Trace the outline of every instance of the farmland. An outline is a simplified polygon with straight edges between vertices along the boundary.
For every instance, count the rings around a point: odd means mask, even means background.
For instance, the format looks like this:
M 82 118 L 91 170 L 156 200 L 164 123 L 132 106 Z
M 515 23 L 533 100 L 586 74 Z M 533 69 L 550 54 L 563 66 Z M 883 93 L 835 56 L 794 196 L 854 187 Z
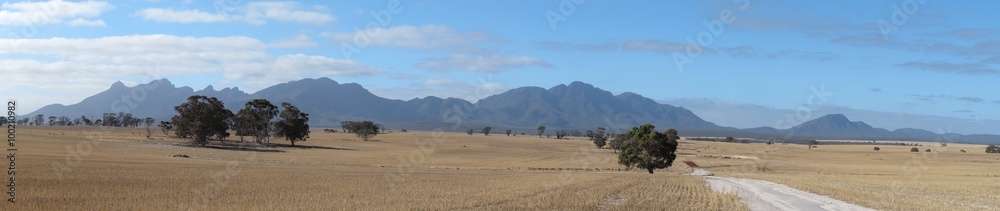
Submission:
M 746 209 L 734 195 L 711 192 L 701 177 L 683 175 L 683 169 L 677 168 L 653 175 L 620 171 L 610 150 L 596 150 L 588 141 L 542 139 L 535 137 L 509 137 L 441 133 L 419 132 L 383 134 L 365 143 L 350 134 L 315 132 L 309 140 L 299 144 L 316 148 L 277 147 L 272 149 L 280 152 L 263 152 L 182 146 L 185 141 L 157 134 L 148 141 L 140 129 L 117 128 L 104 131 L 94 128 L 39 127 L 20 130 L 23 173 L 16 208 L 29 210 L 77 207 L 96 209 L 142 209 L 146 208 L 232 210 L 259 209 L 335 209 L 339 210 L 420 208 L 435 209 L 596 209 L 622 210 L 674 208 L 679 209 L 714 209 L 735 210 Z M 172 157 L 182 154 L 190 158 Z
M 315 128 L 309 139 L 295 147 L 286 146 L 245 150 L 225 146 L 193 147 L 185 145 L 189 141 L 158 133 L 147 139 L 143 129 L 82 127 L 24 127 L 19 133 L 18 201 L 13 207 L 23 210 L 54 209 L 73 207 L 92 209 L 142 209 L 146 208 L 216 210 L 277 209 L 405 209 L 422 208 L 440 210 L 467 209 L 519 209 L 626 210 L 649 209 L 712 210 L 746 210 L 734 194 L 712 192 L 702 177 L 684 175 L 692 170 L 677 161 L 673 167 L 651 174 L 621 169 L 612 150 L 595 148 L 586 138 L 563 140 L 533 137 L 413 131 L 381 134 L 366 143 L 346 133 L 325 133 Z M 1000 162 L 1000 156 L 984 153 L 978 145 L 950 144 L 946 147 L 931 147 L 934 153 L 911 153 L 908 146 L 883 146 L 879 153 L 864 145 L 820 146 L 812 150 L 802 145 L 772 145 L 681 141 L 679 160 L 689 159 L 721 176 L 767 180 L 874 209 L 927 210 L 980 210 L 998 207 L 1000 176 L 994 169 Z M 230 142 L 238 142 L 240 137 L 229 137 Z M 273 143 L 288 143 L 276 139 Z

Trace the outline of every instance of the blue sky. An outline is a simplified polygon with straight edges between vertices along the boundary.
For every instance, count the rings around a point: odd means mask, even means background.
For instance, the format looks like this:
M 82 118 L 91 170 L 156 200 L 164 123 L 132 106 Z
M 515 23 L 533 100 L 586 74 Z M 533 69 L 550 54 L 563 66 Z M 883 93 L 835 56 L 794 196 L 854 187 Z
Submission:
M 200 89 L 208 85 L 239 88 L 250 93 L 277 83 L 304 78 L 329 77 L 340 82 L 356 82 L 383 97 L 401 99 L 429 96 L 456 97 L 472 101 L 519 86 L 547 87 L 581 80 L 617 94 L 629 90 L 657 100 L 696 98 L 790 110 L 803 106 L 817 88 L 833 94 L 822 105 L 896 113 L 906 113 L 976 120 L 1000 120 L 1000 23 L 995 21 L 995 1 L 820 1 L 446 1 L 131 1 L 63 1 L 5 2 L 0 9 L 0 74 L 5 84 L 0 89 L 5 98 L 16 98 L 28 112 L 50 103 L 73 104 L 119 80 L 131 85 L 166 77 L 176 84 Z M 681 57 L 691 58 L 690 62 L 676 62 Z M 687 50 L 702 49 L 696 56 Z

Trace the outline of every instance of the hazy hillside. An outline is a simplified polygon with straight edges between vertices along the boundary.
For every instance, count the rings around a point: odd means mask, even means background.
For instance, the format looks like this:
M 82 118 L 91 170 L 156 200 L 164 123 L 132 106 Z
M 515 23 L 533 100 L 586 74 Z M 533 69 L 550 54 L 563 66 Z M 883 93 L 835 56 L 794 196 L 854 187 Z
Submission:
M 624 129 L 649 122 L 660 128 L 674 128 L 688 131 L 684 135 L 707 136 L 730 136 L 764 138 L 816 139 L 821 138 L 914 140 L 931 141 L 956 141 L 976 143 L 986 143 L 1000 140 L 1000 136 L 947 134 L 947 137 L 926 130 L 907 128 L 890 131 L 872 126 L 860 121 L 850 121 L 847 116 L 840 114 L 826 115 L 788 129 L 764 127 L 741 129 L 720 126 L 704 120 L 688 109 L 660 103 L 632 92 L 627 92 L 616 95 L 583 82 L 573 82 L 568 85 L 562 84 L 547 89 L 539 87 L 519 87 L 472 103 L 462 99 L 430 97 L 412 99 L 407 101 L 387 99 L 375 95 L 357 83 L 342 84 L 326 77 L 315 79 L 305 79 L 274 85 L 251 94 L 246 93 L 236 88 L 226 88 L 216 91 L 212 85 L 196 92 L 191 87 L 177 87 L 165 78 L 129 88 L 120 82 L 112 84 L 110 88 L 72 105 L 48 105 L 26 116 L 41 114 L 48 116 L 98 117 L 103 113 L 129 112 L 139 117 L 166 119 L 175 114 L 173 107 L 183 102 L 190 95 L 203 95 L 220 98 L 230 110 L 240 109 L 247 100 L 260 98 L 267 99 L 276 105 L 288 101 L 310 114 L 312 125 L 322 127 L 337 127 L 343 120 L 373 120 L 394 128 L 429 130 L 464 131 L 470 128 L 478 129 L 487 126 L 503 129 L 511 128 L 518 132 L 531 133 L 536 126 L 545 125 L 551 131 L 562 129 L 586 130 L 601 127 L 612 129 Z

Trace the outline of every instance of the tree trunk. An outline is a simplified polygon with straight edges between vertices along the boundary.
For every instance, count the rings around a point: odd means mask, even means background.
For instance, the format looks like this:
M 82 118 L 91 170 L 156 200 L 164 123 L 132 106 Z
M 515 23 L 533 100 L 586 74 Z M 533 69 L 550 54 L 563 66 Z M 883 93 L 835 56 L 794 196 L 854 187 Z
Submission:
M 647 169 L 650 174 L 653 174 L 654 173 L 654 169 L 653 168 L 649 168 Z

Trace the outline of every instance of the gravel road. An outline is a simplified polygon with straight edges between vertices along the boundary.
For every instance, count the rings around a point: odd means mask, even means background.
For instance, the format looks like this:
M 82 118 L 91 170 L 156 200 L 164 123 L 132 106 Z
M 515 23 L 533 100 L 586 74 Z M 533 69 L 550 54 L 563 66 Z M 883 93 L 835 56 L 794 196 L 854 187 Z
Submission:
M 709 185 L 714 191 L 730 193 L 736 191 L 743 203 L 747 204 L 750 209 L 755 211 L 760 210 L 873 210 L 868 208 L 863 207 L 838 200 L 796 189 L 784 185 L 766 181 L 747 179 L 710 176 L 706 176 Z

